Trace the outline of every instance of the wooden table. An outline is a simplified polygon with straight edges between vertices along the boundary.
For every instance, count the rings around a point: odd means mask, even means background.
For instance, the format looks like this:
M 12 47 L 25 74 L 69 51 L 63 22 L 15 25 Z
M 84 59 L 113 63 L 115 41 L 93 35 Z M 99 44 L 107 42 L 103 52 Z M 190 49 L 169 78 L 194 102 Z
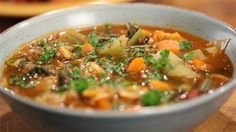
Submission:
M 235 27 L 236 27 L 236 0 L 146 0 L 145 2 L 157 3 L 176 6 L 201 12 L 208 14 L 210 16 L 218 18 L 223 20 Z M 227 102 L 222 106 L 220 110 L 212 115 L 209 119 L 204 122 L 199 126 L 192 131 L 199 132 L 231 132 L 236 131 L 236 90 L 234 92 Z M 19 118 L 8 106 L 0 97 L 0 131 L 5 131 L 10 132 L 19 131 L 26 132 L 37 131 L 26 123 L 26 122 Z M 0 17 L 0 32 L 4 30 L 14 24 L 25 19 L 26 18 L 18 18 Z M 137 2 L 143 2 L 145 0 L 140 0 Z

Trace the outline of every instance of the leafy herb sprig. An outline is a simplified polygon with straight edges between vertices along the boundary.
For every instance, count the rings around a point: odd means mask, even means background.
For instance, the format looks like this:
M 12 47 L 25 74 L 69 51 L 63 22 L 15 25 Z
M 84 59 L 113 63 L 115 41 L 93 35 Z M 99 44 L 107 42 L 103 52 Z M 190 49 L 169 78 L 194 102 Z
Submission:
M 93 46 L 97 48 L 98 46 L 99 48 L 99 40 L 96 32 L 94 30 L 92 33 L 91 31 L 88 35 L 88 42 Z
M 46 48 L 44 48 L 44 54 L 40 56 L 37 62 L 35 63 L 40 64 L 42 64 L 47 62 L 51 59 L 53 58 L 56 53 L 56 49 L 54 48 L 49 49 L 49 50 Z
M 187 50 L 191 48 L 192 48 L 192 42 L 187 40 L 183 40 L 185 41 L 180 42 L 180 48 L 183 50 Z

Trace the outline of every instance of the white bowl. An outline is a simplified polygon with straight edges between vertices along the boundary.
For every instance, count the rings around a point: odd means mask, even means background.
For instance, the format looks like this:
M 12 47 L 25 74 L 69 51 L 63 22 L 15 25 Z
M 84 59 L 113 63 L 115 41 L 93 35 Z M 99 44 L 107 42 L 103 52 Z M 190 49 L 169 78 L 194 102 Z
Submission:
M 176 104 L 160 107 L 148 107 L 136 112 L 98 111 L 72 110 L 55 108 L 37 103 L 33 101 L 19 96 L 1 86 L 0 91 L 7 102 L 13 110 L 34 126 L 43 130 L 51 130 L 55 129 L 66 130 L 84 130 L 118 131 L 178 131 L 189 130 L 195 127 L 213 113 L 218 110 L 221 105 L 225 102 L 231 93 L 236 83 L 234 69 L 233 80 L 218 89 L 212 94 L 202 96 L 192 100 Z M 14 26 L 3 32 L 0 42 L 0 48 L 1 52 L 0 57 L 0 66 L 4 66 L 4 59 L 15 50 L 23 43 L 31 40 L 48 32 L 71 27 L 75 27 L 79 28 L 92 26 L 106 23 L 119 24 L 125 24 L 129 22 L 133 22 L 142 25 L 147 25 L 165 27 L 170 27 L 210 40 L 216 40 L 226 38 L 232 38 L 231 45 L 226 49 L 235 69 L 236 64 L 236 60 L 234 56 L 236 56 L 236 32 L 231 27 L 224 23 L 199 13 L 194 12 L 177 8 L 157 5 L 143 4 L 122 4 L 120 5 L 92 5 L 65 9 L 51 12 L 29 19 Z

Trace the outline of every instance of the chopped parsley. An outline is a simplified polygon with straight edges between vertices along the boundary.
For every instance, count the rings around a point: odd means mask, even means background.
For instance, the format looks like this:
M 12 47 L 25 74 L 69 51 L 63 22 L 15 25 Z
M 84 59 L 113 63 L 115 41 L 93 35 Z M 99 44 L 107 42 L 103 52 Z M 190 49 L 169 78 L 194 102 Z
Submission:
M 183 40 L 185 41 L 180 42 L 180 48 L 183 50 L 187 50 L 191 48 L 192 46 L 192 42 L 187 40 Z
M 136 58 L 137 57 L 143 57 L 145 54 L 145 49 L 143 48 L 134 48 L 132 52 L 131 56 Z
M 44 54 L 40 56 L 37 62 L 35 63 L 40 64 L 42 64 L 47 62 L 51 59 L 53 58 L 56 53 L 56 49 L 54 48 L 52 48 L 48 50 L 45 48 L 44 49 Z
M 192 53 L 189 53 L 183 56 L 183 59 L 187 60 L 191 60 L 195 57 L 195 53 L 194 52 L 190 52 Z
M 70 87 L 76 90 L 77 93 L 82 94 L 84 90 L 88 88 L 89 86 L 89 84 L 87 80 L 83 78 L 82 78 L 78 80 L 72 80 L 70 83 Z
M 153 55 L 148 54 L 144 56 L 145 63 L 150 64 L 151 64 L 153 56 Z
M 71 77 L 74 79 L 79 78 L 81 77 L 80 73 L 80 69 L 75 69 L 72 73 Z
M 88 41 L 92 46 L 97 48 L 98 46 L 99 48 L 99 40 L 96 32 L 92 31 L 94 32 L 89 33 L 88 36 L 89 40 Z
M 36 86 L 37 84 L 31 81 L 29 82 L 24 81 L 23 79 L 18 76 L 14 76 L 9 79 L 9 84 L 18 86 L 18 87 L 26 89 L 32 88 Z
M 161 103 L 161 96 L 162 96 L 160 92 L 156 90 L 152 90 L 142 96 L 141 99 L 141 103 L 145 106 L 153 106 L 157 105 Z
M 161 58 L 157 60 L 154 60 L 153 65 L 158 71 L 159 71 L 165 67 L 168 63 L 169 61 L 168 57 L 170 52 L 169 50 L 164 50 L 160 52 Z
M 148 74 L 149 78 L 153 80 L 153 79 L 164 80 L 164 74 L 160 73 L 162 72 L 153 73 L 149 71 L 148 73 L 147 71 L 147 76 Z M 149 79 L 149 81 L 150 81 L 150 80 Z
M 97 51 L 93 50 L 91 51 L 85 56 L 83 60 L 84 60 L 84 63 L 87 63 L 89 61 L 94 60 L 98 58 L 99 58 L 99 57 L 96 52 Z
M 82 48 L 81 47 L 77 47 L 75 51 L 77 57 L 80 57 L 82 53 Z
M 112 61 L 108 59 L 104 58 L 102 58 L 98 60 L 97 63 L 98 64 L 102 66 L 106 71 L 113 74 L 117 74 L 123 77 L 126 76 L 125 69 L 124 67 L 126 66 L 126 62 L 120 61 L 122 60 L 116 61 Z

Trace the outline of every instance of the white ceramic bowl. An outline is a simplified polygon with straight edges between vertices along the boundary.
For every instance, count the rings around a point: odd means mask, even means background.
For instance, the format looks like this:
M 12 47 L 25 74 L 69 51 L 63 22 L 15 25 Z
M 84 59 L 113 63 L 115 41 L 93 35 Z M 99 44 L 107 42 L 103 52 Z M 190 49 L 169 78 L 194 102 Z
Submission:
M 31 40 L 45 33 L 70 27 L 75 27 L 79 28 L 97 25 L 106 23 L 119 24 L 125 24 L 129 22 L 134 22 L 141 25 L 147 25 L 165 27 L 170 27 L 190 33 L 199 36 L 208 40 L 216 40 L 226 38 L 232 38 L 231 45 L 226 49 L 235 69 L 236 63 L 236 44 L 236 32 L 230 27 L 224 23 L 199 13 L 171 7 L 157 5 L 143 4 L 123 4 L 121 5 L 93 5 L 80 7 L 76 7 L 55 11 L 29 19 L 14 26 L 3 32 L 0 42 L 0 65 L 3 66 L 4 62 L 4 58 L 10 54 L 20 46 L 23 43 Z M 220 107 L 227 99 L 231 93 L 236 83 L 234 69 L 233 77 L 234 79 L 227 84 L 219 88 L 212 95 L 204 95 L 198 98 L 188 101 L 172 105 L 160 107 L 151 107 L 135 112 L 126 112 L 108 111 L 104 112 L 98 111 L 71 110 L 54 108 L 39 104 L 35 102 L 21 97 L 4 88 L 0 88 L 2 95 L 12 109 L 32 125 L 45 131 L 46 130 L 58 129 L 63 130 L 85 130 L 118 131 L 180 131 L 192 129 L 208 117 Z

